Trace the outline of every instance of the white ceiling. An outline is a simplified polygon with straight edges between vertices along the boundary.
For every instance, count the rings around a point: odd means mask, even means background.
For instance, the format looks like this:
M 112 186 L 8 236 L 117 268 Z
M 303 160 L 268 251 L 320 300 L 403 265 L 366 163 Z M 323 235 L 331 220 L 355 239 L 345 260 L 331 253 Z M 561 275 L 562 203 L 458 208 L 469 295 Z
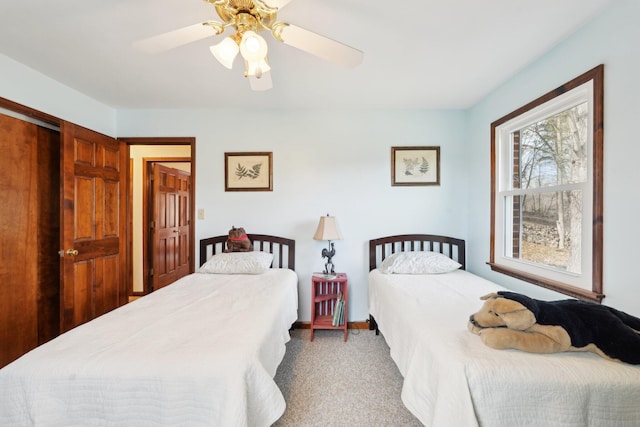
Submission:
M 278 13 L 278 19 L 303 27 L 364 51 L 364 62 L 355 69 L 345 69 L 278 42 L 266 33 L 274 89 L 264 92 L 252 92 L 237 61 L 233 70 L 226 69 L 214 59 L 207 48 L 221 39 L 219 35 L 157 55 L 148 55 L 135 50 L 132 45 L 135 41 L 207 20 L 219 20 L 213 6 L 200 0 L 0 0 L 0 52 L 62 83 L 114 108 L 312 108 L 316 107 L 373 108 L 463 108 L 471 106 L 497 86 L 597 15 L 611 0 L 410 0 L 385 2 L 373 0 L 294 0 Z

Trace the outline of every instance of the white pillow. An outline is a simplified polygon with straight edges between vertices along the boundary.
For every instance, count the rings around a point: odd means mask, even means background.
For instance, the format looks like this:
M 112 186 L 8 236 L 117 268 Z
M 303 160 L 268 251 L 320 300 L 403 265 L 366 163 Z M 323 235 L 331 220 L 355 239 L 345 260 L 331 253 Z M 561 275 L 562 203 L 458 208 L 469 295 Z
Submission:
M 257 251 L 251 251 L 249 252 L 240 252 L 222 253 L 216 254 L 209 259 L 206 263 L 202 265 L 198 271 L 201 273 L 222 274 L 259 274 L 263 273 L 270 268 L 273 260 L 273 253 Z
M 380 271 L 385 274 L 430 274 L 445 273 L 453 271 L 461 267 L 461 265 L 447 256 L 437 252 L 423 251 L 416 251 L 412 252 L 398 252 L 384 259 L 379 268 Z

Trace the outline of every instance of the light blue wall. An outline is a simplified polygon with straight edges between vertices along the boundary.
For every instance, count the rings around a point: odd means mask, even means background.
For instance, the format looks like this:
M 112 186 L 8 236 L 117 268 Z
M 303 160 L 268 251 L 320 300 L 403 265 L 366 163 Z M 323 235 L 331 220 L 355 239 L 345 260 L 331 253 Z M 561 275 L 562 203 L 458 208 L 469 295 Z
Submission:
M 485 264 L 489 257 L 489 125 L 495 120 L 600 63 L 605 63 L 605 118 L 604 277 L 605 303 L 640 316 L 640 283 L 635 274 L 635 250 L 640 238 L 640 226 L 636 216 L 640 208 L 640 195 L 635 187 L 640 181 L 640 147 L 636 125 L 640 112 L 640 26 L 635 24 L 640 16 L 640 1 L 621 0 L 601 16 L 500 87 L 468 111 L 372 110 L 174 110 L 114 110 L 0 54 L 0 96 L 112 136 L 194 136 L 197 140 L 196 208 L 205 209 L 205 219 L 196 221 L 196 239 L 227 232 L 232 225 L 245 227 L 247 231 L 288 236 L 297 240 L 297 268 L 300 278 L 300 321 L 310 319 L 309 285 L 311 273 L 322 268 L 320 253 L 325 244 L 311 239 L 320 216 L 329 213 L 337 217 L 345 239 L 336 243 L 336 267 L 351 277 L 350 321 L 360 321 L 367 317 L 367 240 L 389 234 L 422 232 L 450 235 L 467 239 L 469 270 L 517 290 L 541 298 L 557 298 L 562 296 L 491 272 Z M 440 145 L 442 158 L 440 187 L 391 187 L 390 147 L 404 145 Z M 274 192 L 224 192 L 224 151 L 273 151 L 274 160 Z
M 0 54 L 0 96 L 15 102 L 46 113 L 53 116 L 85 127 L 110 136 L 115 136 L 116 122 L 115 123 L 116 110 L 92 99 L 83 94 L 11 59 L 4 55 Z
M 329 213 L 337 217 L 344 239 L 335 243 L 337 271 L 347 272 L 350 278 L 350 320 L 363 322 L 367 317 L 367 240 L 384 235 L 419 232 L 435 232 L 464 238 L 466 234 L 466 203 L 467 183 L 465 165 L 464 113 L 459 111 L 395 111 L 309 110 L 289 111 L 267 110 L 118 111 L 118 134 L 124 136 L 196 136 L 196 209 L 205 209 L 205 219 L 196 221 L 196 239 L 227 233 L 231 226 L 242 226 L 249 232 L 282 235 L 296 240 L 297 258 L 296 267 L 299 277 L 299 313 L 301 321 L 310 319 L 310 282 L 312 272 L 321 270 L 323 263 L 320 254 L 326 243 L 312 240 L 320 216 Z M 436 145 L 441 147 L 441 187 L 391 187 L 391 147 L 403 145 Z M 224 192 L 224 153 L 231 151 L 273 151 L 274 192 Z
M 601 63 L 605 64 L 604 175 L 604 303 L 640 316 L 640 280 L 636 272 L 640 224 L 638 213 L 640 209 L 640 138 L 638 128 L 640 113 L 640 17 L 640 2 L 636 0 L 620 0 L 604 13 L 492 93 L 469 111 L 468 138 L 468 180 L 469 184 L 468 249 L 471 271 L 518 291 L 539 298 L 556 298 L 564 296 L 491 272 L 485 263 L 489 260 L 490 188 L 490 123 Z

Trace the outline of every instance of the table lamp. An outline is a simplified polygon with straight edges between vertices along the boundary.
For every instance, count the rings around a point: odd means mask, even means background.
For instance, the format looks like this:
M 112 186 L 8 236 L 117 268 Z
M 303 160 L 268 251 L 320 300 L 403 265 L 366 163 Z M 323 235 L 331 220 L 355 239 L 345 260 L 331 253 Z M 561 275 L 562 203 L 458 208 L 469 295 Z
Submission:
M 335 254 L 334 244 L 330 241 L 335 240 L 341 240 L 342 237 L 335 217 L 330 216 L 328 214 L 321 217 L 316 231 L 313 237 L 314 240 L 323 240 L 329 243 L 328 248 L 323 249 L 321 254 L 323 259 L 327 257 L 323 274 L 334 274 L 335 270 L 332 258 Z

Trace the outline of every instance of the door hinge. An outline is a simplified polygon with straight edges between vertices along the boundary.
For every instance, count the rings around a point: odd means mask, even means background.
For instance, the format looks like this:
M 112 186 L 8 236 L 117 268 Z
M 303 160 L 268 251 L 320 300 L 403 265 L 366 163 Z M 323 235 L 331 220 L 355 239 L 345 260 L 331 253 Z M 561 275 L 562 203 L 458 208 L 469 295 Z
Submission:
M 150 221 L 150 229 L 154 229 L 155 227 L 155 221 L 151 220 L 153 221 Z
M 154 269 L 152 268 L 151 267 L 149 275 L 150 274 L 152 277 L 154 274 Z

